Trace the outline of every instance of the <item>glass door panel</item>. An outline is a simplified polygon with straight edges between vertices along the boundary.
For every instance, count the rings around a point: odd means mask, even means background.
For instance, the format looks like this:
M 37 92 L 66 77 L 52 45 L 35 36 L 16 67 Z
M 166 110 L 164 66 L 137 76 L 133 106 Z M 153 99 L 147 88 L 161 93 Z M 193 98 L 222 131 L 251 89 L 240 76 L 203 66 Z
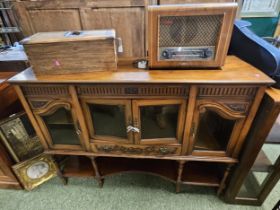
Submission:
M 83 149 L 81 140 L 82 136 L 78 120 L 76 117 L 75 111 L 71 105 L 71 103 L 67 101 L 58 101 L 55 100 L 51 102 L 44 108 L 39 108 L 33 111 L 40 127 L 49 145 L 53 149 L 66 149 L 81 150 Z
M 83 100 L 82 102 L 90 134 L 91 139 L 95 140 L 108 141 L 132 142 L 133 138 L 132 133 L 127 133 L 127 128 L 131 123 L 131 100 L 99 99 L 91 99 L 89 100 Z
M 62 107 L 58 109 L 53 113 L 49 115 L 43 116 L 42 117 L 42 118 L 50 134 L 53 144 L 72 145 L 80 145 L 80 140 L 78 135 L 77 134 L 75 126 L 73 120 L 72 116 L 71 111 L 65 109 L 65 108 Z
M 236 156 L 238 153 L 240 148 L 237 142 L 244 123 L 245 118 L 245 114 L 242 112 L 238 112 L 228 107 L 221 102 L 209 101 L 205 100 L 197 101 L 197 102 L 193 118 L 192 128 L 190 134 L 190 141 L 189 154 L 195 155 L 230 156 Z
M 125 111 L 125 105 L 115 105 L 95 104 L 89 104 L 90 113 L 93 121 L 95 135 L 111 136 L 115 136 L 121 138 L 127 138 L 126 128 Z
M 235 120 L 225 119 L 215 112 L 206 110 L 205 112 L 201 113 L 200 112 L 199 120 L 199 124 L 197 130 L 195 139 L 194 150 L 206 150 L 221 151 L 225 151 L 230 140 L 233 129 L 235 124 Z
M 178 125 L 178 118 L 180 106 L 178 105 L 159 105 L 157 106 L 148 106 L 140 107 L 141 130 L 141 137 L 142 139 L 171 138 L 176 138 L 176 133 Z
M 184 124 L 185 102 L 184 100 L 133 100 L 133 125 L 140 131 L 134 133 L 136 137 L 136 141 L 141 144 L 142 143 L 157 143 L 161 144 L 172 143 L 181 143 L 183 124 Z

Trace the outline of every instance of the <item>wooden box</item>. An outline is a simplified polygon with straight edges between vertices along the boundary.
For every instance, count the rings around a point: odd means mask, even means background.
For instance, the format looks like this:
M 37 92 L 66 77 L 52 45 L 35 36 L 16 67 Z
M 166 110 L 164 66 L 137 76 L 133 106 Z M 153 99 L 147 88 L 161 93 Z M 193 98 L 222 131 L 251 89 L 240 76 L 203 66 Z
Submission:
M 33 70 L 37 74 L 58 74 L 77 73 L 84 72 L 116 70 L 117 68 L 117 60 L 115 38 L 115 30 L 93 30 L 91 31 L 57 32 L 47 32 L 37 33 L 23 40 L 22 42 Z

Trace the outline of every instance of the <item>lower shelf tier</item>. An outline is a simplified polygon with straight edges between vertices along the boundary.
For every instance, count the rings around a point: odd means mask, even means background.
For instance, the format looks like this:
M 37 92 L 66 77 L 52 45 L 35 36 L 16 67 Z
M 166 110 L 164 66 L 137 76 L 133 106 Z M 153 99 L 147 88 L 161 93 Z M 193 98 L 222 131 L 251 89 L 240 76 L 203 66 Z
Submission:
M 91 163 L 91 161 L 88 157 L 80 156 L 70 156 L 66 157 L 65 161 L 63 161 L 61 165 L 63 177 L 96 177 L 95 172 Z
M 206 186 L 219 187 L 223 178 L 226 168 L 226 164 L 220 163 L 200 162 L 186 162 L 184 166 L 183 172 L 182 175 L 182 183 L 184 184 L 197 185 Z
M 102 177 L 108 176 L 119 173 L 128 172 L 136 172 L 147 173 L 155 175 L 160 176 L 174 182 L 177 180 L 177 174 L 178 162 L 172 160 L 144 159 L 138 159 L 120 158 L 98 157 L 96 159 L 99 170 Z
M 93 177 L 103 179 L 108 176 L 119 173 L 125 173 L 129 172 L 142 173 L 154 175 L 168 180 L 175 183 L 179 183 L 193 185 L 208 186 L 215 187 L 219 187 L 223 178 L 227 164 L 223 163 L 200 162 L 196 161 L 188 161 L 184 163 L 181 179 L 178 179 L 179 169 L 179 162 L 174 160 L 146 159 L 134 159 L 118 157 L 99 157 L 95 158 L 95 160 L 100 176 L 101 177 L 97 177 L 91 161 L 89 157 L 81 156 L 68 156 L 65 160 L 63 164 L 63 168 L 62 172 L 63 176 L 68 177 Z

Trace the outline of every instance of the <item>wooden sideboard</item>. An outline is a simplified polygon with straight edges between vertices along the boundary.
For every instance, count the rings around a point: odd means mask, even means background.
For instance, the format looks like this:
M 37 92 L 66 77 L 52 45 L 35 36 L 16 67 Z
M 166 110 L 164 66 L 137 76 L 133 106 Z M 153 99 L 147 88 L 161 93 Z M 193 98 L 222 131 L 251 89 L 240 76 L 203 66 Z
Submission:
M 105 176 L 124 171 L 137 171 L 159 175 L 175 183 L 179 192 L 181 184 L 187 184 L 218 187 L 218 195 L 223 191 L 226 179 L 230 172 L 231 167 L 239 161 L 239 154 L 266 88 L 274 81 L 252 66 L 233 56 L 228 56 L 225 65 L 222 69 L 202 70 L 140 70 L 133 67 L 130 61 L 119 63 L 118 71 L 112 72 L 98 72 L 61 75 L 35 75 L 30 67 L 9 80 L 14 86 L 23 105 L 45 149 L 47 154 L 70 156 L 62 172 L 65 177 L 80 176 L 96 177 L 101 186 Z

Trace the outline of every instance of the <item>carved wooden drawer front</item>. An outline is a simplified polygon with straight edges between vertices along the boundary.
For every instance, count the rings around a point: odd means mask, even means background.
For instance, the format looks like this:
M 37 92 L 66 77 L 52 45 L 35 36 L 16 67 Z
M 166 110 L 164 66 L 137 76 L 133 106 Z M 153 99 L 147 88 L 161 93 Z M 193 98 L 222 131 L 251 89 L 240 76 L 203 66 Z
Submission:
M 68 97 L 69 95 L 69 91 L 67 86 L 61 85 L 30 85 L 26 86 L 21 86 L 21 88 L 23 92 L 26 97 L 38 97 L 53 96 Z
M 78 94 L 81 96 L 90 96 L 108 97 L 136 96 L 144 96 L 146 97 L 151 96 L 155 96 L 178 97 L 187 97 L 189 92 L 189 87 L 188 87 L 184 85 L 153 85 L 147 84 L 145 85 L 103 85 L 85 86 L 87 85 L 77 87 Z
M 155 145 L 157 146 L 152 145 L 148 146 L 132 145 L 125 145 L 105 144 L 92 144 L 92 148 L 94 152 L 98 153 L 113 154 L 134 155 L 146 155 L 165 156 L 180 155 L 181 149 L 179 146 L 175 146 Z
M 258 87 L 250 86 L 220 86 L 210 85 L 204 86 L 204 85 L 199 87 L 198 96 L 199 98 L 216 97 L 222 97 L 239 98 L 243 98 L 250 99 L 254 98 L 256 93 L 258 89 Z

